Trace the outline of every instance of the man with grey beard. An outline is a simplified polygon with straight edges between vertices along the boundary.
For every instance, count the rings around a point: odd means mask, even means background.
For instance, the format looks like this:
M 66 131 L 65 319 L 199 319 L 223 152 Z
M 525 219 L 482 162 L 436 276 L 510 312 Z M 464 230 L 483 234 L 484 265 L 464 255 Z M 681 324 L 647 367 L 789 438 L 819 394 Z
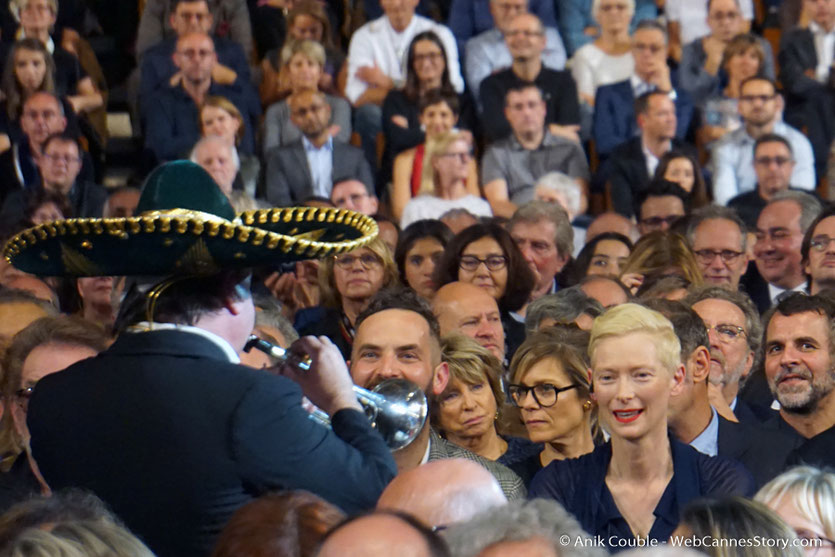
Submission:
M 764 369 L 772 393 L 780 404 L 779 419 L 776 425 L 780 430 L 793 431 L 804 439 L 809 439 L 835 426 L 835 364 L 832 359 L 835 348 L 835 331 L 832 324 L 835 319 L 835 304 L 828 298 L 795 293 L 783 299 L 764 318 L 765 329 L 764 342 Z
M 708 286 L 692 290 L 683 302 L 694 310 L 703 320 L 708 330 L 711 362 L 709 375 L 711 402 L 718 407 L 723 403 L 728 405 L 740 422 L 759 422 L 757 416 L 747 404 L 738 398 L 739 390 L 751 371 L 759 345 L 762 330 L 757 310 L 747 295 L 718 286 Z

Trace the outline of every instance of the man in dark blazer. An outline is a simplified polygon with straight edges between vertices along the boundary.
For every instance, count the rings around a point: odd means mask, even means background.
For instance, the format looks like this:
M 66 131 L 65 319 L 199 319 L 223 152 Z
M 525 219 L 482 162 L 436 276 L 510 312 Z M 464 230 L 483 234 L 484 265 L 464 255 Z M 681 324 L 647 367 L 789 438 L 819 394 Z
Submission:
M 371 427 L 354 394 L 347 367 L 331 341 L 307 336 L 292 348 L 311 357 L 311 369 L 305 373 L 284 365 L 280 375 L 239 365 L 239 354 L 252 330 L 255 316 L 247 271 L 234 262 L 252 256 L 257 245 L 240 239 L 251 229 L 233 223 L 234 211 L 207 173 L 191 162 L 179 161 L 162 167 L 146 182 L 138 212 L 184 208 L 213 214 L 197 224 L 187 240 L 195 242 L 172 268 L 166 280 L 141 278 L 129 289 L 116 327 L 121 333 L 109 350 L 37 382 L 27 409 L 32 452 L 47 483 L 54 489 L 77 487 L 95 492 L 159 557 L 205 557 L 234 510 L 261 494 L 274 490 L 301 489 L 311 491 L 351 513 L 373 508 L 379 494 L 397 471 L 384 440 Z M 135 256 L 157 270 L 172 239 L 152 224 L 124 234 L 125 251 L 144 246 L 148 253 Z M 107 274 L 137 274 L 139 268 L 111 263 L 115 258 L 92 234 L 84 255 Z M 331 416 L 332 431 L 310 420 L 301 403 L 303 394 Z M 206 257 L 196 252 L 211 253 L 211 263 L 222 271 L 206 275 L 176 274 L 197 272 L 188 259 Z M 228 235 L 207 232 L 218 220 Z M 156 187 L 173 167 L 166 188 Z M 177 196 L 179 204 L 166 203 Z M 200 221 L 197 213 L 189 222 Z
M 786 93 L 785 121 L 796 128 L 805 131 L 814 149 L 817 176 L 821 176 L 825 170 L 831 144 L 835 135 L 835 77 L 831 70 L 833 59 L 833 47 L 825 37 L 835 29 L 835 4 L 831 2 L 817 2 L 809 14 L 811 18 L 808 27 L 797 28 L 782 34 L 778 55 L 779 79 Z
M 677 78 L 666 63 L 667 43 L 666 29 L 654 20 L 646 20 L 639 23 L 632 39 L 632 50 L 636 68 L 630 79 L 597 88 L 592 133 L 597 154 L 604 159 L 620 144 L 633 137 L 636 133 L 634 105 L 635 99 L 645 92 L 657 90 L 667 92 L 674 101 L 677 120 L 675 137 L 684 138 L 690 125 L 693 113 L 693 104 L 688 94 L 677 87 Z
M 291 120 L 302 132 L 303 138 L 286 146 L 275 147 L 267 154 L 266 175 L 266 198 L 274 206 L 286 206 L 301 203 L 312 196 L 330 198 L 334 178 L 353 175 L 365 185 L 369 193 L 375 192 L 372 174 L 361 150 L 348 144 L 337 141 L 333 136 L 330 124 L 331 116 L 330 107 L 322 93 L 305 91 L 292 96 L 288 99 Z

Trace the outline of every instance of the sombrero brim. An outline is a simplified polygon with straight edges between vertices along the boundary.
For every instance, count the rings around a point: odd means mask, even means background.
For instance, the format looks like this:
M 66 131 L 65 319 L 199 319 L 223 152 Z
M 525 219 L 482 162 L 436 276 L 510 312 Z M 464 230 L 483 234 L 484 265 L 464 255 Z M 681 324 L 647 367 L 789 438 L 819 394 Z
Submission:
M 211 274 L 223 269 L 272 266 L 285 262 L 323 257 L 356 249 L 365 245 L 377 235 L 377 224 L 369 217 L 345 209 L 295 207 L 248 212 L 240 215 L 243 225 L 198 211 L 181 210 L 155 211 L 135 217 L 115 219 L 70 219 L 42 224 L 19 233 L 8 242 L 3 255 L 15 268 L 40 276 L 138 276 L 184 274 Z

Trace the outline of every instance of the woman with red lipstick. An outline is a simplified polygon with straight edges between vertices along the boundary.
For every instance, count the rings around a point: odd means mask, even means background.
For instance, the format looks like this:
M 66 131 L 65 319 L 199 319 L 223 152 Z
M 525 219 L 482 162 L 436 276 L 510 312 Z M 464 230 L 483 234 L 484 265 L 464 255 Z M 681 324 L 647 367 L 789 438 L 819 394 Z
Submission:
M 401 282 L 411 288 L 426 300 L 431 301 L 434 297 L 437 287 L 433 278 L 436 266 L 444 252 L 444 247 L 454 237 L 451 231 L 443 222 L 436 220 L 421 220 L 415 222 L 403 230 L 399 237 L 394 258 L 400 273 Z
M 498 424 L 502 421 L 505 398 L 501 382 L 502 367 L 498 359 L 474 340 L 461 334 L 453 333 L 442 340 L 442 360 L 448 364 L 450 377 L 447 388 L 430 401 L 430 415 L 433 427 L 447 440 L 483 457 L 503 464 L 518 474 L 527 485 L 533 477 L 532 473 L 523 474 L 526 470 L 526 463 L 531 456 L 538 455 L 542 447 L 523 438 L 499 435 Z
M 529 474 L 534 474 L 553 461 L 579 457 L 595 450 L 594 433 L 597 429 L 596 408 L 591 399 L 587 357 L 583 349 L 578 348 L 574 343 L 584 346 L 588 344 L 589 333 L 580 330 L 572 331 L 566 326 L 556 330 L 551 326 L 529 336 L 516 352 L 511 363 L 511 382 L 508 386 L 511 402 L 520 409 L 521 417 L 531 441 L 542 444 L 541 449 L 529 464 Z M 575 338 L 575 342 L 566 342 L 568 333 Z
M 296 315 L 295 326 L 301 336 L 327 336 L 339 349 L 346 360 L 350 358 L 356 318 L 379 290 L 399 284 L 397 270 L 388 247 L 378 236 L 365 247 L 324 259 L 319 265 L 320 306 L 300 310 Z
M 473 225 L 463 230 L 447 245 L 443 256 L 436 268 L 436 283 L 439 287 L 454 281 L 469 282 L 484 289 L 495 298 L 501 312 L 507 346 L 506 357 L 511 358 L 517 347 L 525 340 L 524 321 L 510 314 L 519 310 L 527 303 L 536 281 L 534 274 L 510 235 L 501 225 L 492 222 Z
M 589 344 L 593 398 L 597 401 L 599 422 L 611 435 L 610 442 L 579 458 L 553 462 L 536 476 L 529 491 L 529 497 L 554 498 L 575 515 L 590 535 L 599 535 L 613 548 L 623 547 L 637 538 L 662 542 L 668 539 L 679 522 L 680 510 L 693 500 L 705 496 L 752 495 L 754 486 L 753 478 L 739 463 L 719 457 L 709 457 L 671 438 L 668 432 L 667 415 L 670 396 L 680 391 L 685 376 L 680 357 L 680 343 L 670 322 L 660 314 L 637 304 L 627 303 L 611 309 L 594 321 Z

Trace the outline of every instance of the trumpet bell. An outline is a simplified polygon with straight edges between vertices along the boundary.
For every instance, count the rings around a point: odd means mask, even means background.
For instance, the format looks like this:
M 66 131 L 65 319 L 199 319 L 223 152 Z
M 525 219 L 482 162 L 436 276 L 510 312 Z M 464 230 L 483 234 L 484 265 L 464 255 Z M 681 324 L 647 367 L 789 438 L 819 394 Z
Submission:
M 401 449 L 409 445 L 417 436 L 423 428 L 426 422 L 428 406 L 426 396 L 416 384 L 404 379 L 389 379 L 376 386 L 371 392 L 382 397 L 383 401 L 377 401 L 372 405 L 366 406 L 366 410 L 373 425 L 382 436 L 389 448 L 393 451 Z

